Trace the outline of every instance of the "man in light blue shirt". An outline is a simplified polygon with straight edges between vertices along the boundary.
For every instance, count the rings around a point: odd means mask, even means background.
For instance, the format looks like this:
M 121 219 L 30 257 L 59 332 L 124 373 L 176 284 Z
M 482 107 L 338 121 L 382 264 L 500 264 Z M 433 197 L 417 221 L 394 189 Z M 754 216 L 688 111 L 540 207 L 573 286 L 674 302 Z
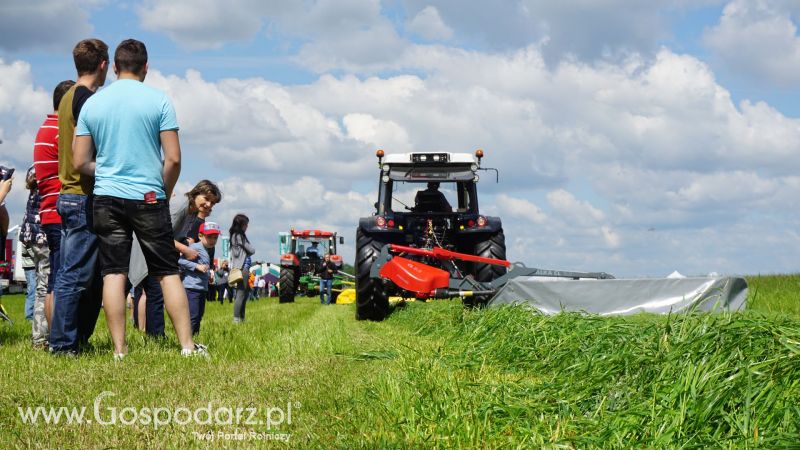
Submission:
M 179 131 L 176 116 L 171 103 L 165 94 L 136 80 L 120 79 L 102 91 L 103 96 L 92 96 L 85 104 L 77 123 L 76 136 L 91 136 L 97 149 L 94 194 L 133 200 L 143 200 L 146 193 L 153 192 L 156 199 L 167 199 L 162 171 L 161 141 L 160 134 L 167 131 Z
M 193 342 L 186 294 L 179 276 L 178 253 L 174 245 L 168 202 L 180 172 L 181 157 L 177 123 L 173 107 L 164 93 L 143 84 L 148 69 L 146 48 L 142 42 L 130 39 L 119 44 L 114 55 L 114 68 L 118 81 L 91 97 L 84 105 L 77 123 L 73 160 L 74 167 L 83 174 L 95 176 L 93 216 L 95 231 L 100 241 L 100 261 L 103 280 L 103 304 L 114 347 L 114 357 L 121 360 L 127 353 L 125 338 L 125 286 L 129 265 L 133 231 L 139 240 L 148 268 L 148 273 L 159 280 L 163 293 L 165 306 L 172 321 L 184 355 L 207 354 L 206 347 Z

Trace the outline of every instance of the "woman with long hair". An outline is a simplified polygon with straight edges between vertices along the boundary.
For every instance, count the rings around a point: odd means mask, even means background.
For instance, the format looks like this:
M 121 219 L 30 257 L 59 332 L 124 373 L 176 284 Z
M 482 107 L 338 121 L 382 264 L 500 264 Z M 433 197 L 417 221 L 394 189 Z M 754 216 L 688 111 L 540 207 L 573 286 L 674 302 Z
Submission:
M 233 319 L 235 324 L 244 321 L 245 315 L 246 300 L 249 288 L 247 281 L 249 277 L 249 267 L 244 263 L 247 258 L 255 253 L 255 249 L 245 234 L 249 224 L 249 218 L 243 214 L 237 214 L 234 218 L 229 231 L 231 263 L 230 261 L 231 270 L 240 269 L 242 272 L 242 278 L 235 284 L 235 297 L 233 313 Z
M 222 200 L 222 194 L 216 184 L 208 180 L 201 180 L 190 191 L 185 194 L 185 201 L 181 201 L 180 197 L 176 196 L 170 201 L 170 213 L 174 236 L 174 243 L 176 250 L 190 260 L 197 258 L 198 252 L 188 246 L 192 243 L 198 242 L 199 227 L 211 213 L 214 206 Z M 144 321 L 146 333 L 153 336 L 164 336 L 164 311 L 163 296 L 159 282 L 155 278 L 148 276 L 147 267 L 138 240 L 134 240 L 130 263 L 129 280 L 136 289 L 138 295 L 134 295 L 134 308 L 138 313 L 135 317 L 134 324 L 139 328 Z M 146 295 L 146 304 L 143 309 L 140 305 L 143 291 Z M 214 257 L 213 250 L 208 252 L 212 262 Z

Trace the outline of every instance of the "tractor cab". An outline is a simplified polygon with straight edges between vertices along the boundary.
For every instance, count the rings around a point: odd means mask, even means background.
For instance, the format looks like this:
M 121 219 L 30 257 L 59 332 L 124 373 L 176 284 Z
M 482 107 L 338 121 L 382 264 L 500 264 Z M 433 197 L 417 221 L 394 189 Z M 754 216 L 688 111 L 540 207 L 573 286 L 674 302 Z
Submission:
M 480 170 L 491 170 L 481 168 L 482 150 L 473 153 L 406 153 L 378 156 L 380 170 L 377 200 L 373 217 L 361 218 L 360 228 L 367 233 L 380 235 L 382 241 L 425 248 L 441 247 L 453 250 L 472 252 L 475 244 L 474 234 L 483 235 L 498 232 L 501 228 L 500 218 L 480 215 L 477 186 Z

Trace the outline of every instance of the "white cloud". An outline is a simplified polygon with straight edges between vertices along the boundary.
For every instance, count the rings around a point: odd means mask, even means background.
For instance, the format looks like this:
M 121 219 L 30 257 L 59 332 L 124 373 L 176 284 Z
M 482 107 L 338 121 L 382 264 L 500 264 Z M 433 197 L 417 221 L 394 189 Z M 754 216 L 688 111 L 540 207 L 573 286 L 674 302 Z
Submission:
M 502 217 L 511 217 L 519 219 L 524 219 L 530 223 L 539 225 L 544 224 L 547 220 L 547 215 L 535 204 L 527 200 L 513 197 L 506 194 L 499 194 L 494 200 Z
M 136 8 L 143 29 L 150 31 L 164 33 L 184 48 L 195 49 L 219 48 L 228 42 L 249 40 L 254 38 L 270 17 L 280 17 L 296 8 L 291 2 L 252 0 L 231 0 L 224 2 L 209 0 L 147 0 Z
M 800 87 L 800 36 L 797 31 L 797 20 L 800 8 L 796 3 L 777 0 L 733 0 L 726 5 L 718 24 L 706 31 L 705 41 L 719 59 L 739 73 L 747 75 L 757 80 L 785 87 Z
M 30 63 L 20 61 L 15 61 L 7 63 L 0 58 L 0 77 L 3 81 L 0 85 L 0 138 L 3 142 L 0 146 L 0 161 L 18 167 L 27 167 L 32 161 L 33 143 L 36 132 L 47 114 L 53 110 L 52 103 L 52 94 L 33 86 Z
M 547 195 L 547 199 L 552 207 L 564 221 L 576 224 L 592 224 L 604 220 L 605 216 L 603 212 L 593 206 L 589 202 L 577 200 L 574 195 L 567 191 L 562 189 L 550 191 Z
M 20 1 L 8 1 L 0 2 L 0 49 L 15 51 L 38 49 L 62 51 L 69 51 L 79 40 L 91 35 L 93 28 L 89 22 L 89 13 L 84 6 L 85 2 L 73 0 L 41 0 L 36 2 Z
M 556 63 L 569 53 L 583 60 L 592 60 L 603 57 L 623 55 L 629 52 L 649 52 L 657 48 L 657 43 L 670 36 L 670 13 L 682 14 L 687 10 L 716 3 L 720 0 L 693 1 L 659 0 L 645 2 L 634 0 L 557 1 L 545 0 L 525 0 L 482 2 L 465 2 L 457 0 L 403 0 L 409 15 L 414 16 L 426 8 L 434 6 L 440 18 L 453 30 L 453 38 L 470 44 L 497 50 L 511 50 L 542 42 L 544 56 L 549 62 Z
M 436 7 L 428 5 L 420 11 L 407 23 L 406 28 L 410 31 L 419 35 L 429 40 L 446 40 L 451 38 L 453 34 L 453 30 L 448 26 L 442 20 Z
M 347 130 L 348 136 L 356 140 L 372 146 L 376 148 L 383 147 L 391 148 L 396 151 L 407 151 L 412 150 L 408 134 L 405 130 L 395 122 L 376 119 L 376 118 L 369 114 L 365 114 L 351 113 L 344 116 L 342 120 Z

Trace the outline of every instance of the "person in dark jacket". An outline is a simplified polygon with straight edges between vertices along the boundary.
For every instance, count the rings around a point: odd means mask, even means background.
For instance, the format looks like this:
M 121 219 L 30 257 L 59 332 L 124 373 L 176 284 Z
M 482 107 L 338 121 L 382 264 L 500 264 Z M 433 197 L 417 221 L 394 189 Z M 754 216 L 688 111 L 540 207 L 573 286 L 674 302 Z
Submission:
M 331 303 L 333 279 L 338 270 L 335 264 L 330 259 L 330 254 L 325 254 L 323 261 L 321 264 L 318 272 L 320 277 L 320 298 L 321 304 L 329 305 Z

